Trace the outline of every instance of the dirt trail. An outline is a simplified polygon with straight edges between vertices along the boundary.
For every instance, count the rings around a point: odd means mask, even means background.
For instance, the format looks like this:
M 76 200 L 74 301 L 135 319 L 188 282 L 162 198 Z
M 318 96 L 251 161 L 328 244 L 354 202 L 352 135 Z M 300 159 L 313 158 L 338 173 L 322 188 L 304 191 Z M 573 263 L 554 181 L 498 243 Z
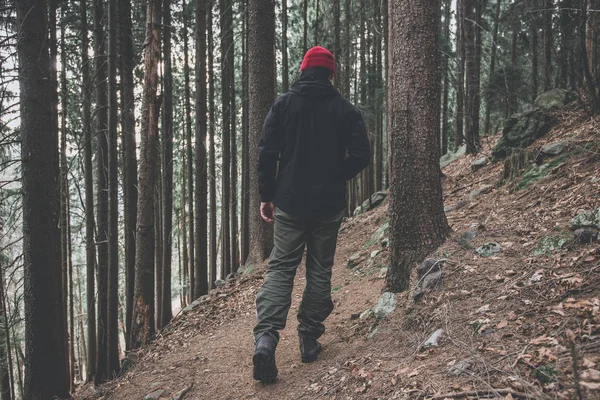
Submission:
M 385 206 L 374 212 L 345 224 L 340 236 L 332 282 L 335 310 L 326 322 L 327 331 L 320 341 L 324 344 L 324 352 L 319 361 L 311 364 L 301 364 L 296 327 L 296 313 L 305 284 L 305 266 L 300 266 L 296 277 L 292 304 L 286 329 L 282 331 L 277 353 L 277 364 L 279 371 L 279 381 L 273 385 L 258 384 L 252 378 L 252 354 L 253 350 L 252 331 L 255 322 L 254 297 L 263 279 L 257 279 L 244 284 L 232 295 L 228 297 L 226 305 L 234 304 L 236 308 L 232 319 L 200 331 L 201 321 L 182 327 L 177 327 L 175 333 L 159 339 L 142 357 L 142 361 L 122 378 L 96 390 L 89 387 L 82 391 L 77 398 L 84 399 L 99 397 L 105 399 L 141 399 L 146 395 L 157 390 L 165 390 L 162 398 L 169 399 L 176 393 L 193 383 L 193 388 L 186 394 L 185 399 L 241 399 L 245 398 L 276 399 L 312 398 L 310 393 L 305 397 L 307 388 L 330 368 L 338 368 L 348 357 L 363 351 L 365 344 L 362 340 L 349 344 L 346 327 L 351 322 L 351 315 L 373 307 L 380 293 L 383 279 L 374 279 L 368 284 L 346 267 L 347 258 L 361 247 L 372 232 L 378 228 L 385 216 Z M 186 315 L 183 319 L 195 319 Z

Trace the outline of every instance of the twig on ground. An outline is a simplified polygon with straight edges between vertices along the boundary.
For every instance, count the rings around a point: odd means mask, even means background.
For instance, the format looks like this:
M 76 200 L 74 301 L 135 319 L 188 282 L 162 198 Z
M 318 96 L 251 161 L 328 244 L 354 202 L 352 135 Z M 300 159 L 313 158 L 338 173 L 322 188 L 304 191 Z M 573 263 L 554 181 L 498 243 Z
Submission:
M 487 396 L 510 395 L 517 398 L 527 399 L 532 398 L 530 395 L 523 393 L 510 389 L 495 389 L 491 390 L 479 390 L 459 392 L 453 392 L 435 396 L 430 398 L 429 400 L 442 400 L 448 398 L 465 398 L 474 396 L 478 397 Z
M 175 394 L 172 399 L 173 400 L 179 400 L 183 399 L 186 394 L 193 388 L 194 384 L 193 382 L 191 383 L 183 389 Z

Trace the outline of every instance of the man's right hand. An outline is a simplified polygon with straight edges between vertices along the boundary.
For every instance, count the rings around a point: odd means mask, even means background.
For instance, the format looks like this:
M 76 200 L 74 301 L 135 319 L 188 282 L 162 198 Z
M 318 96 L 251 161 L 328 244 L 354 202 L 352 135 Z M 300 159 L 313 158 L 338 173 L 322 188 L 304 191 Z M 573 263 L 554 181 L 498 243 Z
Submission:
M 273 223 L 274 221 L 274 204 L 271 202 L 262 202 L 260 208 L 261 216 L 265 221 L 269 223 Z

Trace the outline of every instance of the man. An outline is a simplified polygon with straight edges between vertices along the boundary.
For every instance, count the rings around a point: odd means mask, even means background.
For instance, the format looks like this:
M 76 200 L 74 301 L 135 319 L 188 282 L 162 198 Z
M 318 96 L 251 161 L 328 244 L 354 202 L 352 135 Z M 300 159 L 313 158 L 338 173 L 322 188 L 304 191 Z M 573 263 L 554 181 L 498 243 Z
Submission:
M 274 103 L 265 120 L 259 151 L 259 186 L 262 218 L 270 223 L 274 222 L 274 245 L 264 283 L 259 292 L 256 301 L 258 322 L 255 329 L 254 379 L 267 383 L 274 381 L 277 376 L 275 350 L 279 337 L 278 331 L 284 329 L 291 301 L 294 278 L 306 247 L 306 286 L 297 317 L 302 362 L 316 361 L 322 348 L 317 339 L 325 332 L 324 321 L 334 308 L 331 298 L 331 275 L 339 228 L 345 211 L 346 197 L 346 183 L 368 165 L 370 154 L 369 143 L 361 113 L 334 88 L 330 81 L 335 72 L 334 56 L 325 48 L 317 46 L 306 52 L 301 68 L 301 76 L 288 93 L 281 95 Z

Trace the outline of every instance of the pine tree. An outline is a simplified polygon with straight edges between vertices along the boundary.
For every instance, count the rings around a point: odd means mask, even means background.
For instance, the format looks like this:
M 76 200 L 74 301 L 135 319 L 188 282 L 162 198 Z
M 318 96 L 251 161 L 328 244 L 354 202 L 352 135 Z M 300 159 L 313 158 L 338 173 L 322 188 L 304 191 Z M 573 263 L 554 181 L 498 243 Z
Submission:
M 390 189 L 390 267 L 386 279 L 386 288 L 392 291 L 404 291 L 408 289 L 412 267 L 443 242 L 450 230 L 444 213 L 440 178 L 439 153 L 439 110 L 440 96 L 437 63 L 437 41 L 440 1 L 417 0 L 412 2 L 410 8 L 396 2 L 390 3 L 390 67 L 390 82 L 388 86 L 388 126 L 390 134 Z M 407 169 L 405 165 L 419 165 L 419 169 Z M 421 34 L 417 37 L 412 33 L 418 30 Z
M 37 400 L 69 397 L 69 382 L 67 368 L 66 327 L 64 323 L 61 270 L 61 253 L 59 223 L 60 208 L 58 136 L 53 128 L 53 121 L 57 119 L 52 103 L 53 93 L 49 47 L 46 2 L 41 0 L 23 0 L 15 3 L 16 13 L 16 23 L 19 28 L 17 39 L 17 55 L 19 64 L 21 152 L 26 156 L 22 161 L 24 282 L 25 332 L 25 377 L 23 398 Z

